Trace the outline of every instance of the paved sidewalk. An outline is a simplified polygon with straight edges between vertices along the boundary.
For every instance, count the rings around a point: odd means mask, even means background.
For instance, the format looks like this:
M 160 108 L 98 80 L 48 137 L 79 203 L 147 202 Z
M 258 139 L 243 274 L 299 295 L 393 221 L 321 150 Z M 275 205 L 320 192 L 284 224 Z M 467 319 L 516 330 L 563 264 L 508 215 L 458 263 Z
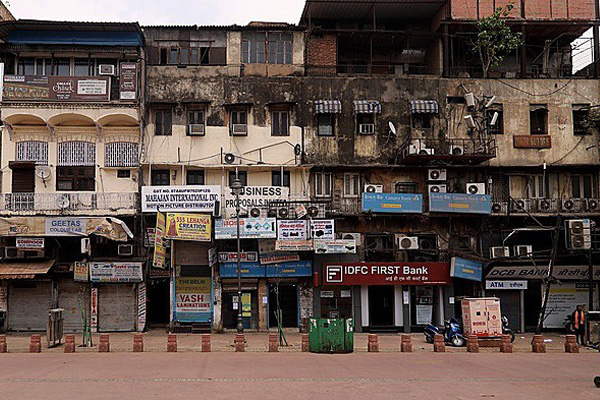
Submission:
M 150 352 L 159 352 L 166 351 L 167 333 L 163 330 L 154 329 L 144 333 L 144 350 Z M 268 332 L 247 332 L 245 336 L 247 343 L 246 352 L 268 352 Z M 234 352 L 233 342 L 236 332 L 228 332 L 221 334 L 211 334 L 212 352 Z M 177 334 L 178 352 L 201 352 L 201 334 Z M 110 333 L 111 352 L 127 352 L 132 350 L 133 333 Z M 9 352 L 28 352 L 30 333 L 7 333 L 7 341 Z M 398 352 L 400 345 L 400 334 L 379 334 L 380 352 Z M 280 346 L 280 352 L 299 352 L 301 348 L 301 335 L 296 329 L 284 331 L 288 346 Z M 547 351 L 551 353 L 564 353 L 564 336 L 556 333 L 545 333 L 544 337 L 552 341 L 546 343 Z M 531 352 L 531 344 L 532 334 L 517 335 L 513 348 L 513 352 Z M 417 352 L 433 352 L 433 346 L 424 342 L 424 334 L 412 334 L 413 350 Z M 355 352 L 367 352 L 368 334 L 355 333 Z M 98 352 L 99 334 L 93 334 L 94 347 L 90 348 L 77 347 L 76 352 Z M 63 346 L 48 348 L 45 335 L 42 335 L 42 351 L 52 353 L 63 352 Z M 458 348 L 446 346 L 446 352 L 466 352 L 466 347 Z M 499 348 L 487 348 L 481 347 L 480 352 L 499 352 Z M 598 353 L 594 349 L 580 348 L 581 353 Z M 82 339 L 81 334 L 76 334 L 76 345 L 80 346 Z

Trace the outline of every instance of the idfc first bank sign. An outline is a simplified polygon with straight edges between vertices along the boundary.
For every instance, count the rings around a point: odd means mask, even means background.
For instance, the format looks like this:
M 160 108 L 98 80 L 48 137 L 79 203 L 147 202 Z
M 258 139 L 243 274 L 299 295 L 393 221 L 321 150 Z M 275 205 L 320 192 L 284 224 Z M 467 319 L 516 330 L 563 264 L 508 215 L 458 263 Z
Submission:
M 428 262 L 423 263 L 413 262 L 407 263 L 350 263 L 328 264 L 324 264 L 325 274 L 325 282 L 329 285 L 446 285 L 450 283 L 450 263 Z

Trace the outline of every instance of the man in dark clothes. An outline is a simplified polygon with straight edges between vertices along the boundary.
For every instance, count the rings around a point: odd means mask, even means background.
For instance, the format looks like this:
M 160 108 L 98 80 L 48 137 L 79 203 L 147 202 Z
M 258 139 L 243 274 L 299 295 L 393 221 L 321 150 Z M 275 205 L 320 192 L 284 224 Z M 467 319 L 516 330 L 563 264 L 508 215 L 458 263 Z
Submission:
M 583 305 L 578 305 L 576 309 L 573 313 L 573 325 L 575 333 L 577 337 L 577 341 L 581 346 L 585 346 L 585 313 Z

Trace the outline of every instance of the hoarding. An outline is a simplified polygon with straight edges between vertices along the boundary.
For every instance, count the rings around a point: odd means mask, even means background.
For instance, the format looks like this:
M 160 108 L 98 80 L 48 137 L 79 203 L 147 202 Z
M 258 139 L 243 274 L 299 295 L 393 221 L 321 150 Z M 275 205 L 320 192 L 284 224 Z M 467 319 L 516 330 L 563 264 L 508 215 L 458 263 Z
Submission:
M 143 278 L 142 271 L 142 262 L 91 262 L 89 265 L 89 274 L 91 282 L 106 283 L 135 283 L 142 282 Z
M 276 251 L 310 251 L 314 250 L 314 242 L 311 240 L 276 240 Z
M 450 276 L 452 277 L 459 278 L 476 281 L 482 281 L 483 263 L 465 259 L 458 257 L 452 257 L 451 261 L 451 265 Z
M 305 241 L 309 239 L 308 234 L 308 220 L 277 220 L 277 239 L 284 241 Z
M 254 208 L 262 210 L 266 209 L 271 201 L 286 201 L 289 197 L 289 188 L 278 186 L 243 186 L 239 197 L 240 203 L 240 209 L 248 213 Z M 225 188 L 225 218 L 231 218 L 236 216 L 236 197 L 230 188 Z
M 316 240 L 335 240 L 335 222 L 333 219 L 323 220 L 317 220 L 313 219 L 310 223 L 311 223 L 311 228 L 312 238 Z
M 88 267 L 88 263 L 86 262 L 74 262 L 73 264 L 74 280 L 75 281 L 87 282 L 89 280 Z
M 368 263 L 350 263 L 324 264 L 325 276 L 325 283 L 331 285 L 446 285 L 450 283 L 450 267 L 449 263 L 436 262 L 409 262 L 405 263 L 391 262 L 372 262 Z
M 485 195 L 458 193 L 432 193 L 429 194 L 429 211 L 432 212 L 455 213 L 470 214 L 491 214 L 491 195 Z
M 135 101 L 137 98 L 137 74 L 138 67 L 137 63 L 131 62 L 121 62 L 120 65 L 119 94 L 119 99 L 122 101 Z
M 336 240 L 314 240 L 314 250 L 316 254 L 356 254 L 356 245 L 354 240 L 347 240 L 340 239 Z
M 163 213 L 158 212 L 157 215 L 155 232 L 154 239 L 154 245 L 153 266 L 160 269 L 165 268 L 166 250 L 165 241 L 166 219 Z
M 564 328 L 564 322 L 566 317 L 574 312 L 577 306 L 581 304 L 586 306 L 587 309 L 589 298 L 589 286 L 588 282 L 564 282 L 560 285 L 552 285 L 549 294 L 547 308 L 547 315 L 543 322 L 545 328 Z M 597 283 L 594 286 L 594 309 L 598 309 Z
M 212 186 L 202 185 L 190 185 L 188 186 L 146 186 L 142 187 L 142 212 L 155 212 L 159 211 L 164 212 L 196 212 L 213 213 L 215 209 L 215 203 L 220 201 L 221 195 L 221 187 L 216 185 Z
M 26 250 L 39 250 L 44 249 L 44 245 L 45 243 L 44 238 L 36 238 L 20 237 L 16 237 L 16 248 Z
M 181 277 L 176 279 L 176 301 L 175 308 L 179 318 L 181 313 L 210 313 L 212 301 L 211 298 L 211 277 Z
M 252 238 L 276 238 L 276 218 L 240 218 L 239 221 L 240 233 L 240 237 L 245 239 Z M 217 219 L 215 222 L 215 239 L 233 239 L 237 238 L 237 219 Z
M 51 101 L 68 102 L 73 101 L 80 102 L 84 101 L 103 102 L 110 100 L 110 78 L 105 76 L 89 77 L 65 76 L 41 76 L 19 75 L 4 75 L 3 101 Z
M 177 240 L 198 241 L 211 241 L 212 237 L 211 226 L 212 217 L 210 215 L 196 214 L 170 213 L 166 213 L 166 231 L 165 238 Z
M 48 217 L 45 221 L 45 230 L 46 236 L 76 236 L 87 237 L 87 218 L 67 217 Z
M 423 213 L 423 195 L 419 194 L 389 193 L 368 193 L 364 192 L 362 196 L 362 212 L 368 212 L 391 213 Z

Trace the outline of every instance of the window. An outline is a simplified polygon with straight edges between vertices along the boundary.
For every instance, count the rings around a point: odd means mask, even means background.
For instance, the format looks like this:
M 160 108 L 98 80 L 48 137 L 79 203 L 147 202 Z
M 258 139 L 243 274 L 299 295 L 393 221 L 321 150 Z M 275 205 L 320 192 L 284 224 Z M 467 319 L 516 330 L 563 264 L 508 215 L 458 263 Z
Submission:
M 17 69 L 17 74 L 20 75 L 36 75 L 36 63 L 34 58 L 20 58 L 18 62 Z
M 593 182 L 593 175 L 571 175 L 571 198 L 595 198 L 595 192 Z
M 255 32 L 247 32 L 243 34 L 242 43 L 242 63 L 266 63 L 266 38 L 265 33 Z
M 56 185 L 57 191 L 95 191 L 95 167 L 71 167 L 59 166 L 57 169 L 57 178 Z
M 18 142 L 16 146 L 16 161 L 35 161 L 39 165 L 48 165 L 48 143 L 39 141 L 24 141 L 22 142 Z
M 247 135 L 247 109 L 231 109 L 230 112 L 230 135 Z
M 360 174 L 344 174 L 344 197 L 351 198 L 355 198 L 359 196 L 360 190 Z
M 289 136 L 289 111 L 284 110 L 280 111 L 275 110 L 271 112 L 271 128 L 272 136 Z
M 290 33 L 276 33 L 254 32 L 244 32 L 242 39 L 242 63 L 260 63 L 281 64 L 292 64 L 292 55 L 293 35 Z
M 418 192 L 418 184 L 413 182 L 396 182 L 394 186 L 394 192 L 397 193 L 404 193 L 413 194 Z
M 122 170 L 117 170 L 117 178 L 130 178 L 131 176 L 131 170 L 125 169 L 120 169 Z
M 92 60 L 86 59 L 75 59 L 74 62 L 74 71 L 73 75 L 76 76 L 86 76 L 90 75 L 90 61 Z
M 332 193 L 332 175 L 329 173 L 315 173 L 315 197 L 331 197 Z
M 138 144 L 130 142 L 115 142 L 113 143 L 107 143 L 105 147 L 105 167 L 134 167 L 138 165 Z
M 433 114 L 429 113 L 413 113 L 412 116 L 412 127 L 416 129 L 430 129 L 432 126 L 432 120 Z
M 282 183 L 281 174 L 281 170 L 277 171 L 272 171 L 272 186 L 279 186 L 290 187 L 290 171 L 283 171 L 283 181 Z
M 54 59 L 54 71 L 53 75 L 60 76 L 69 76 L 71 75 L 70 66 L 70 61 L 72 61 L 68 58 L 56 58 L 58 59 Z
M 292 64 L 292 34 L 286 33 L 268 33 L 268 40 L 269 64 Z
M 242 186 L 247 186 L 247 171 L 229 171 L 228 178 L 229 185 L 230 187 L 236 178 L 236 174 L 242 184 Z
M 169 186 L 170 184 L 170 170 L 158 170 L 152 169 L 151 174 L 151 185 L 154 186 Z
M 336 119 L 335 114 L 331 113 L 324 113 L 320 114 L 317 114 L 318 132 L 318 136 L 334 136 L 335 132 L 335 125 Z
M 169 64 L 173 64 L 174 65 L 179 63 L 179 56 L 178 58 L 179 53 L 179 49 L 175 47 L 170 49 L 169 62 Z
M 504 132 L 503 110 L 502 105 L 494 105 L 486 110 L 486 119 L 488 126 L 488 132 L 491 134 L 503 134 Z M 491 125 L 492 120 L 494 117 L 495 113 L 498 113 L 498 117 L 497 117 L 494 125 Z
M 203 135 L 204 134 L 205 114 L 204 110 L 190 110 L 187 115 L 188 115 L 187 135 L 191 135 L 193 133 L 200 134 L 199 129 Z
M 160 51 L 159 59 L 159 63 L 162 65 L 168 64 L 168 49 L 164 48 L 161 48 Z
M 95 154 L 96 148 L 95 143 L 91 142 L 75 141 L 71 141 L 67 142 L 62 142 L 58 144 L 58 166 L 91 166 L 95 167 Z
M 545 198 L 545 183 L 543 175 L 533 175 L 528 177 L 527 186 L 527 192 L 528 198 Z
M 91 191 L 95 190 L 95 154 L 96 148 L 95 143 L 79 141 L 71 141 L 69 142 L 62 142 L 58 144 L 58 155 L 57 178 L 56 183 L 57 191 Z
M 357 129 L 357 133 L 362 134 L 371 134 L 375 133 L 375 124 L 376 114 L 372 113 L 358 113 L 356 115 Z
M 530 134 L 535 135 L 548 135 L 548 110 L 546 105 L 530 105 Z
M 572 112 L 573 118 L 573 131 L 574 135 L 589 135 L 589 105 L 572 105 L 573 110 Z
M 172 135 L 172 110 L 168 109 L 169 110 L 155 110 L 155 135 Z
M 186 184 L 189 185 L 204 185 L 205 179 L 204 170 L 188 170 L 186 173 Z

